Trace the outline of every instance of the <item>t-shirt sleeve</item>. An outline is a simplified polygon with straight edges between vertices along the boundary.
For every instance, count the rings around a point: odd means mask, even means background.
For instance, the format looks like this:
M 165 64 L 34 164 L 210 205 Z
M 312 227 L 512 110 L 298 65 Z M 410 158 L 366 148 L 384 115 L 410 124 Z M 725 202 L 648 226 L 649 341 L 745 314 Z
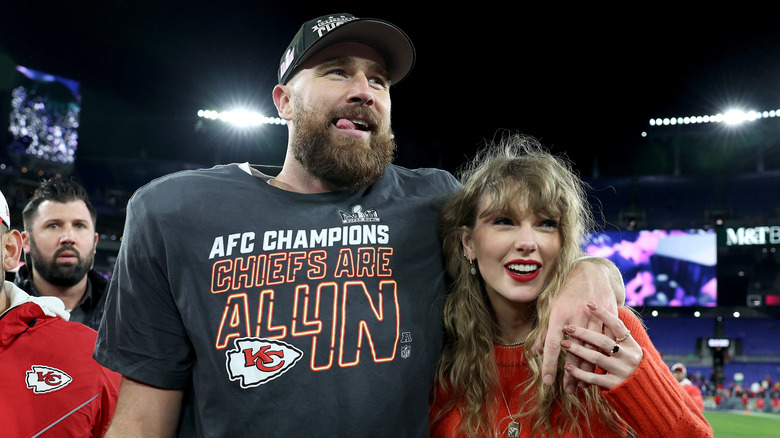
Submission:
M 109 283 L 103 321 L 99 329 L 94 358 L 104 366 L 134 380 L 150 385 L 170 389 L 183 389 L 190 380 L 192 356 L 192 346 L 188 338 L 171 290 L 171 280 L 168 275 L 169 255 L 166 251 L 165 239 L 183 238 L 161 227 L 158 213 L 165 200 L 160 191 L 165 189 L 159 185 L 147 186 L 135 193 L 128 204 L 124 233 L 112 277 Z
M 450 173 L 446 171 L 437 172 L 437 176 L 445 194 L 450 195 L 462 188 L 462 184 Z
M 454 194 L 462 188 L 462 184 L 450 173 L 446 171 L 438 169 L 418 169 L 417 172 L 427 172 L 427 181 L 424 183 L 426 194 L 431 196 L 432 202 L 432 206 L 435 210 L 439 211 Z M 419 182 L 414 183 L 419 185 Z

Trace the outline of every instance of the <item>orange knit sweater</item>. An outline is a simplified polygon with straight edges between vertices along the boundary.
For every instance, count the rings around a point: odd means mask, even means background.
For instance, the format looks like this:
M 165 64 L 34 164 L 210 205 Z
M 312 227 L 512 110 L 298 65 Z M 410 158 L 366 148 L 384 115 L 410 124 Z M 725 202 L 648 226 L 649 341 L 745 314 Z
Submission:
M 639 367 L 627 380 L 611 390 L 603 390 L 602 395 L 623 419 L 642 437 L 662 438 L 667 437 L 713 437 L 712 429 L 689 397 L 674 378 L 650 340 L 640 321 L 629 310 L 620 308 L 619 316 L 643 350 L 644 355 Z M 494 351 L 499 370 L 501 385 L 507 401 L 513 412 L 517 412 L 521 401 L 521 390 L 516 387 L 528 378 L 530 370 L 524 358 L 524 349 L 495 346 Z M 431 438 L 454 437 L 460 423 L 460 416 L 457 410 L 451 410 L 431 426 Z M 494 416 L 498 437 L 507 437 L 508 413 L 503 398 L 498 400 L 498 409 Z M 584 429 L 585 436 L 604 438 L 618 436 L 592 417 L 590 427 Z M 445 403 L 443 392 L 439 388 L 435 403 L 431 409 L 431 419 L 435 418 Z M 530 425 L 521 423 L 520 436 L 528 438 L 533 437 Z M 560 412 L 555 410 L 552 421 L 554 429 L 556 419 Z M 560 438 L 574 436 L 567 433 Z

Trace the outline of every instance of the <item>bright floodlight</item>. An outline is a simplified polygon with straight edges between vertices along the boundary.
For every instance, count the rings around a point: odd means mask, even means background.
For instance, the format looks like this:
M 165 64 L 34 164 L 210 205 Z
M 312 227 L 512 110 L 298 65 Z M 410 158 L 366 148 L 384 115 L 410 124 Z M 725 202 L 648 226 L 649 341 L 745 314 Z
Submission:
M 242 109 L 220 112 L 212 110 L 198 110 L 198 117 L 222 121 L 238 127 L 253 127 L 265 124 L 286 125 L 286 121 L 279 118 L 266 117 L 256 112 Z
M 649 121 L 650 126 L 686 125 L 690 124 L 713 123 L 724 123 L 728 125 L 738 125 L 743 123 L 762 119 L 780 117 L 780 110 L 756 111 L 730 110 L 723 114 L 667 118 L 654 118 Z
M 725 113 L 723 119 L 725 123 L 731 125 L 735 125 L 740 124 L 744 122 L 756 119 L 756 112 L 752 111 L 747 112 L 740 110 L 732 110 Z

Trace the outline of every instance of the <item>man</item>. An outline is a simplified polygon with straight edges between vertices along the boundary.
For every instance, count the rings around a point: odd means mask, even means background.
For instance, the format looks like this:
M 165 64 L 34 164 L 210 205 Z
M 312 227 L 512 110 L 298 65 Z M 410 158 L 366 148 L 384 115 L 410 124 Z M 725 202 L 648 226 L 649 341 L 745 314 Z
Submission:
M 19 268 L 14 283 L 32 296 L 52 296 L 61 299 L 71 314 L 70 320 L 82 323 L 97 330 L 101 321 L 105 299 L 105 289 L 107 281 L 100 273 L 92 269 L 99 235 L 95 232 L 96 212 L 90 202 L 85 189 L 76 182 L 57 177 L 42 182 L 23 211 L 24 230 L 22 234 L 24 251 L 30 263 Z
M 96 336 L 95 331 L 83 325 L 67 321 L 69 315 L 60 299 L 53 297 L 32 297 L 6 280 L 0 291 L 0 403 L 2 422 L 2 436 L 15 437 L 47 436 L 98 437 L 103 435 L 113 413 L 121 376 L 100 366 L 92 357 Z M 10 215 L 4 196 L 0 192 L 0 257 L 6 270 L 16 267 L 21 253 L 21 234 L 16 230 L 10 231 Z
M 696 406 L 701 411 L 705 410 L 704 409 L 703 397 L 700 389 L 687 378 L 687 369 L 683 363 L 675 363 L 671 368 L 674 376 L 676 379 L 682 386 L 685 391 L 691 398 Z
M 440 245 L 436 232 L 438 202 L 459 187 L 452 175 L 436 169 L 407 170 L 391 164 L 394 148 L 390 123 L 390 86 L 406 77 L 415 62 L 414 48 L 404 32 L 385 21 L 335 14 L 305 22 L 282 57 L 273 99 L 281 117 L 288 121 L 289 141 L 283 168 L 275 177 L 261 174 L 246 164 L 177 173 L 154 181 L 135 193 L 128 206 L 125 233 L 111 284 L 95 355 L 98 361 L 124 375 L 117 413 L 108 435 L 178 436 L 428 436 L 428 397 L 442 344 L 441 314 L 445 288 Z M 561 336 L 562 323 L 551 330 Z

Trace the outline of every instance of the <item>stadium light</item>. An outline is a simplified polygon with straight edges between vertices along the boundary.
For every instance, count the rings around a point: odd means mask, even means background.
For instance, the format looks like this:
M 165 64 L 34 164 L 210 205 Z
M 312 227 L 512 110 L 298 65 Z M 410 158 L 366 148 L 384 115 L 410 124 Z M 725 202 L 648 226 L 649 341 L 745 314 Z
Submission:
M 737 125 L 761 119 L 780 117 L 780 109 L 761 111 L 757 111 L 751 110 L 747 111 L 736 109 L 720 114 L 710 115 L 692 116 L 665 118 L 654 118 L 649 121 L 650 126 L 667 126 L 697 124 L 712 123 L 724 123 L 728 125 Z
M 239 109 L 229 111 L 201 110 L 197 112 L 198 117 L 213 120 L 218 120 L 238 127 L 247 128 L 268 124 L 273 125 L 286 125 L 286 120 L 276 117 L 267 117 L 259 113 L 243 109 Z

